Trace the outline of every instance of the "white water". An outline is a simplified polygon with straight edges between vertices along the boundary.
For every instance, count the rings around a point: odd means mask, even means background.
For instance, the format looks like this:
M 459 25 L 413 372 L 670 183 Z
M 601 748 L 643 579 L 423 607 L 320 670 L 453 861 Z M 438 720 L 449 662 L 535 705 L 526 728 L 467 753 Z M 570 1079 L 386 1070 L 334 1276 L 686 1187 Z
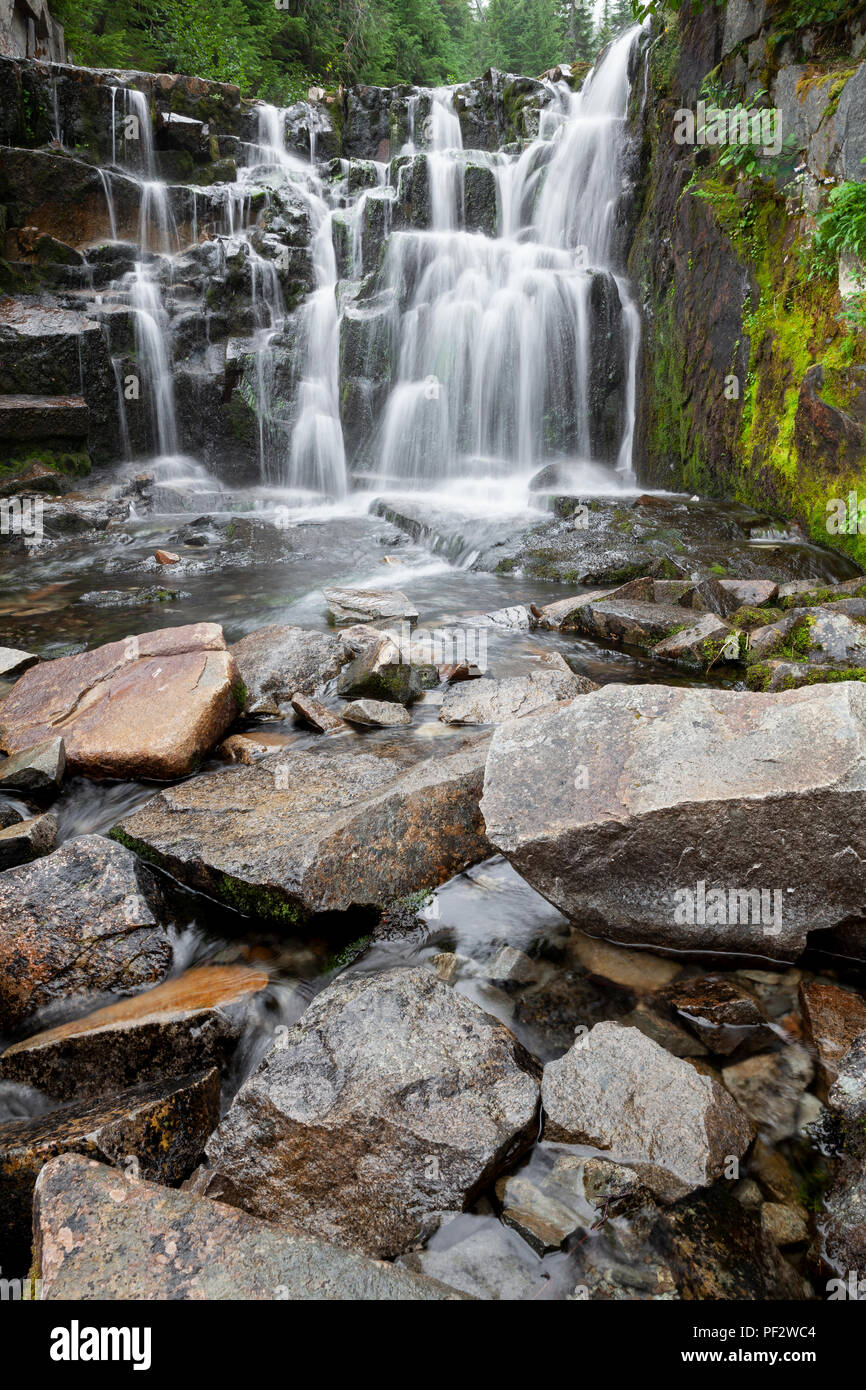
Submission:
M 614 248 L 617 212 L 624 189 L 623 157 L 629 57 L 637 29 L 614 42 L 579 94 L 549 82 L 549 103 L 540 113 L 539 136 L 518 154 L 465 150 L 451 88 L 419 90 L 408 99 L 408 137 L 398 164 L 376 164 L 364 187 L 347 196 L 348 163 L 342 182 L 326 181 L 312 164 L 286 148 L 287 111 L 260 103 L 258 136 L 235 183 L 221 186 L 214 223 L 214 193 L 191 194 L 183 228 L 174 219 L 175 196 L 158 177 L 148 97 L 132 90 L 112 88 L 112 160 L 134 170 L 140 189 L 140 260 L 125 289 L 135 316 L 136 349 L 159 453 L 178 453 L 171 318 L 166 305 L 183 234 L 218 241 L 223 268 L 229 257 L 247 262 L 253 313 L 248 337 L 240 343 L 244 393 L 256 409 L 261 483 L 338 499 L 348 493 L 353 473 L 363 474 L 368 485 L 462 490 L 477 496 L 516 495 L 539 465 L 556 460 L 580 468 L 595 488 L 600 473 L 615 487 L 630 480 L 639 318 Z M 340 412 L 340 341 L 345 315 L 389 347 L 390 383 L 383 391 L 369 381 L 374 422 L 348 458 Z M 305 209 L 311 233 L 313 290 L 287 312 L 274 245 L 257 230 L 262 205 L 279 208 L 281 189 Z M 598 297 L 621 336 L 617 423 L 598 451 L 592 387 L 599 353 Z M 392 230 L 404 178 L 420 178 L 426 174 L 428 224 Z M 495 235 L 468 226 L 468 172 L 488 178 L 495 205 Z M 314 158 L 319 116 L 302 107 Z M 337 218 L 348 227 L 346 251 L 339 252 Z M 379 259 L 374 282 L 362 273 Z M 107 183 L 113 236 L 117 225 Z

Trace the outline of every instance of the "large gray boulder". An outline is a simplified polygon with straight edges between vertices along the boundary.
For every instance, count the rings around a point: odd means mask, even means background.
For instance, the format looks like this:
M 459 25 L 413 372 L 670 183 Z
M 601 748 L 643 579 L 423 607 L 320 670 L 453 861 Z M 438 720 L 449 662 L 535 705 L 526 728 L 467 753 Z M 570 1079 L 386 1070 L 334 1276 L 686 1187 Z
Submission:
M 505 1026 L 422 967 L 343 977 L 317 997 L 294 1029 L 268 1053 L 258 1071 L 245 1083 L 207 1147 L 201 1191 L 273 1221 L 292 1223 L 321 1238 L 383 1258 L 411 1250 L 435 1224 L 434 1213 L 466 1208 L 504 1165 L 532 1143 L 537 1131 L 537 1066 Z
M 297 1232 L 281 1229 L 238 1210 L 165 1187 L 121 1175 L 104 1165 L 72 1153 L 48 1162 L 38 1178 L 34 1208 L 36 1257 L 42 1281 L 41 1297 L 47 1301 L 86 1300 L 196 1300 L 375 1301 L 459 1299 L 465 1295 L 423 1276 L 330 1246 Z
M 643 1184 L 664 1201 L 673 1202 L 699 1187 L 709 1186 L 724 1173 L 726 1162 L 743 1154 L 754 1136 L 748 1119 L 716 1080 L 700 1073 L 688 1061 L 675 1057 L 635 1028 L 624 1027 L 614 1022 L 602 1022 L 580 1037 L 563 1057 L 545 1065 L 542 1084 L 545 1140 L 591 1145 L 609 1152 L 615 1161 L 634 1169 Z
M 501 726 L 492 737 L 481 805 L 488 836 L 529 883 L 586 930 L 622 941 L 675 947 L 754 952 L 788 960 L 800 954 L 812 929 L 831 928 L 866 911 L 866 889 L 858 867 L 866 854 L 866 689 L 860 682 L 842 682 L 769 695 L 718 690 L 609 685 L 560 709 Z

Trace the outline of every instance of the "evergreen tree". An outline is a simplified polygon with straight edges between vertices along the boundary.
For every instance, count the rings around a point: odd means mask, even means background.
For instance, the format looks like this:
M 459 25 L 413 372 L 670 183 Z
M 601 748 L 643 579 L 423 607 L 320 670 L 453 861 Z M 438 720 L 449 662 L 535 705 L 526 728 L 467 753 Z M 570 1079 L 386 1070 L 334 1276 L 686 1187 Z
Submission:
M 562 34 L 563 57 L 569 61 L 591 62 L 595 55 L 593 12 L 591 0 L 564 0 L 560 12 L 560 30 Z

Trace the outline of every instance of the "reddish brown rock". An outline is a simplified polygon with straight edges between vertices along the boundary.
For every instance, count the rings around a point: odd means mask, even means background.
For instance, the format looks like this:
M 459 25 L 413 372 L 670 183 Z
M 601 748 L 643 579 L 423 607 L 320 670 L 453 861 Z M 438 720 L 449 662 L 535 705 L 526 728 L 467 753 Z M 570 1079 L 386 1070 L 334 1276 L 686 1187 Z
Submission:
M 195 624 L 134 636 L 87 652 L 41 663 L 25 672 L 2 704 L 2 749 L 11 754 L 60 735 L 64 740 L 68 772 L 100 777 L 170 779 L 188 774 L 218 741 L 236 716 L 241 702 L 240 678 L 218 624 Z
M 814 980 L 800 985 L 800 1000 L 807 1039 L 817 1051 L 817 1088 L 819 1096 L 825 1101 L 838 1075 L 839 1063 L 859 1034 L 866 1030 L 866 999 L 852 991 L 818 980 Z

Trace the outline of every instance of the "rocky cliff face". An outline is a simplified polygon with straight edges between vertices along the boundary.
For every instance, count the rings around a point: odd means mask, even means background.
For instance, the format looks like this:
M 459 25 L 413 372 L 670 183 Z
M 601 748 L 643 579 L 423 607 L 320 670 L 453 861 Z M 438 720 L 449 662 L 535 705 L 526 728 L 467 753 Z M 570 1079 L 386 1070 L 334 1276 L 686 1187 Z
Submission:
M 827 502 L 857 488 L 866 459 L 866 336 L 843 318 L 845 285 L 815 274 L 811 259 L 815 218 L 836 180 L 866 180 L 866 18 L 862 13 L 815 31 L 795 30 L 786 17 L 787 5 L 736 0 L 721 13 L 713 9 L 680 25 L 672 14 L 655 32 L 649 52 L 648 101 L 634 104 L 633 123 L 643 143 L 644 175 L 640 220 L 629 263 L 641 300 L 644 324 L 635 457 L 643 479 L 651 484 L 732 497 L 799 519 L 817 540 L 841 545 L 862 563 L 866 555 L 861 535 L 827 536 Z M 758 180 L 724 175 L 716 149 L 674 141 L 676 111 L 695 107 L 703 94 L 726 106 L 754 101 L 778 108 L 782 135 L 792 137 L 776 163 L 763 162 Z

